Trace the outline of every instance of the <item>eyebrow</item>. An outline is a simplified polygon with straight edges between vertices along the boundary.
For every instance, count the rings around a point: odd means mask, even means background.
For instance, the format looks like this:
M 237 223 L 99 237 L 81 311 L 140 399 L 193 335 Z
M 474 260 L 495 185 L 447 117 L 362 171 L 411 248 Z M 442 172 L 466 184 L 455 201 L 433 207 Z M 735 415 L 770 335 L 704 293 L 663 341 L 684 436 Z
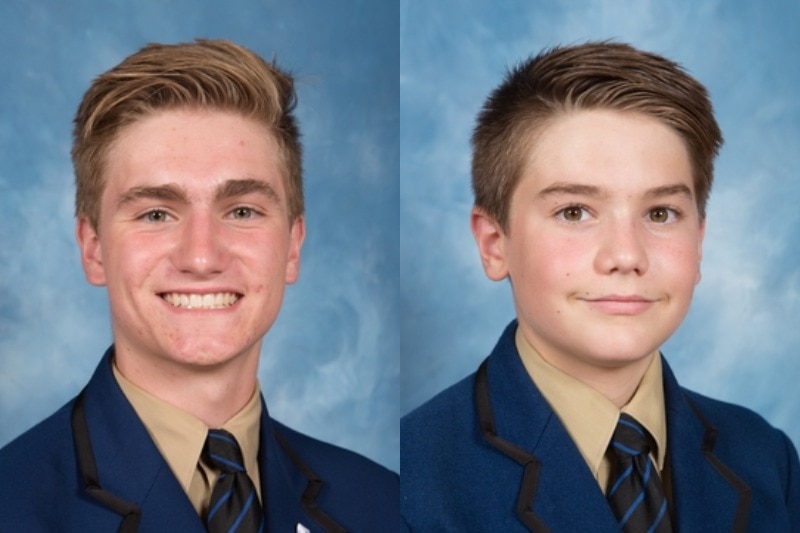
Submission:
M 649 199 L 655 199 L 673 196 L 685 196 L 692 200 L 693 196 L 693 193 L 690 187 L 681 183 L 680 184 L 668 185 L 658 187 L 648 190 L 645 197 Z
M 122 207 L 128 204 L 144 199 L 148 199 L 183 204 L 190 204 L 189 195 L 185 188 L 176 184 L 166 184 L 157 186 L 140 186 L 131 188 L 120 197 L 117 203 L 118 207 Z M 218 201 L 250 194 L 259 194 L 264 196 L 272 202 L 280 205 L 280 197 L 273 187 L 266 182 L 254 179 L 235 179 L 226 181 L 219 185 L 214 195 L 214 200 Z
M 216 201 L 252 194 L 259 194 L 265 197 L 273 203 L 280 204 L 280 197 L 273 186 L 264 181 L 253 179 L 236 179 L 226 181 L 218 187 L 214 197 Z
M 185 204 L 189 203 L 187 191 L 184 188 L 174 184 L 167 184 L 158 186 L 142 186 L 134 187 L 125 192 L 118 200 L 117 205 L 120 208 L 128 204 L 144 199 L 150 199 Z
M 557 182 L 547 187 L 539 192 L 538 196 L 542 198 L 559 195 L 575 195 L 596 197 L 601 195 L 601 191 L 599 187 L 588 185 L 575 183 L 561 182 Z
M 595 186 L 576 183 L 562 182 L 557 182 L 547 187 L 539 192 L 538 196 L 542 198 L 559 195 L 570 195 L 594 197 L 598 197 L 607 195 L 600 188 Z M 678 195 L 693 198 L 693 193 L 690 187 L 682 183 L 666 185 L 647 190 L 644 196 L 649 199 L 656 199 Z

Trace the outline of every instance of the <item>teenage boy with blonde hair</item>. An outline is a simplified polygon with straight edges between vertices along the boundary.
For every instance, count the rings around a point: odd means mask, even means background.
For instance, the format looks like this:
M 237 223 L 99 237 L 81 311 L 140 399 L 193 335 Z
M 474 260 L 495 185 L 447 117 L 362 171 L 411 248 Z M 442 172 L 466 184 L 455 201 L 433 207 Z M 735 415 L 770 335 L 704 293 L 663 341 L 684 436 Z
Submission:
M 470 222 L 486 275 L 493 280 L 510 279 L 517 314 L 479 370 L 405 417 L 402 422 L 401 516 L 410 531 L 663 532 L 781 532 L 800 531 L 800 467 L 796 450 L 784 434 L 747 409 L 713 400 L 680 387 L 658 349 L 685 318 L 700 271 L 706 204 L 713 176 L 713 161 L 723 141 L 705 88 L 673 62 L 623 44 L 603 42 L 551 49 L 513 69 L 485 103 L 473 135 L 473 186 L 476 199 Z
M 229 42 L 200 40 L 191 44 L 148 45 L 96 79 L 85 95 L 75 118 L 73 156 L 76 178 L 77 239 L 87 280 L 108 290 L 114 340 L 87 386 L 74 401 L 0 451 L 0 529 L 4 531 L 45 532 L 139 531 L 143 532 L 378 531 L 398 518 L 398 476 L 363 457 L 293 431 L 270 417 L 260 392 L 257 371 L 262 339 L 279 313 L 285 285 L 296 281 L 305 229 L 299 131 L 293 114 L 295 95 L 292 78 L 251 51 Z

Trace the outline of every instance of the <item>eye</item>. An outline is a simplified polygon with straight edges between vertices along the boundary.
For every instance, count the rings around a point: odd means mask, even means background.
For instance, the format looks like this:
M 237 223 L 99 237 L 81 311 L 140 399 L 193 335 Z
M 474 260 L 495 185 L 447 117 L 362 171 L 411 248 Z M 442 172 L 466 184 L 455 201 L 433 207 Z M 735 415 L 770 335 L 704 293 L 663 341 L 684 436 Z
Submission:
M 675 209 L 663 206 L 659 206 L 650 210 L 647 215 L 650 221 L 660 224 L 671 222 L 680 216 L 679 214 Z
M 161 223 L 166 221 L 170 217 L 166 211 L 158 209 L 154 209 L 149 211 L 148 211 L 141 216 L 141 219 L 146 222 L 153 223 Z
M 557 217 L 567 222 L 579 222 L 586 218 L 589 213 L 586 207 L 581 205 L 570 205 L 559 210 L 556 214 Z
M 256 216 L 256 211 L 249 207 L 240 206 L 232 210 L 230 214 L 231 218 L 239 220 L 244 220 L 252 218 Z

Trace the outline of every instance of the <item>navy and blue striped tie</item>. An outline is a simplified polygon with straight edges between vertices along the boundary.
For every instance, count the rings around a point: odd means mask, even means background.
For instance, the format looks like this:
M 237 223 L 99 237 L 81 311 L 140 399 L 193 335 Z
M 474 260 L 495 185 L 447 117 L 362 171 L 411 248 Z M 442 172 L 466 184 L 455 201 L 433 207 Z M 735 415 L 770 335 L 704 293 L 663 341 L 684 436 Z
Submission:
M 649 456 L 649 445 L 646 431 L 635 419 L 624 413 L 620 417 L 610 447 L 616 460 L 614 472 L 615 478 L 608 492 L 608 499 L 624 533 L 668 533 L 672 531 L 666 497 L 658 474 Z
M 220 474 L 213 488 L 206 522 L 209 533 L 256 533 L 263 530 L 263 517 L 257 493 L 253 484 L 246 472 L 240 448 L 234 436 L 226 430 L 209 430 L 203 453 L 205 460 L 212 466 L 219 470 Z

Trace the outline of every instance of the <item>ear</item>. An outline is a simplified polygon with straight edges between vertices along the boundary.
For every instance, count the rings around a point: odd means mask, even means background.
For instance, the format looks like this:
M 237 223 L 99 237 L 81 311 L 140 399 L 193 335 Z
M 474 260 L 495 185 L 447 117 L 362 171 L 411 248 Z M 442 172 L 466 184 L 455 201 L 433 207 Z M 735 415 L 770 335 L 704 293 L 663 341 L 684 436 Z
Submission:
M 106 282 L 101 246 L 97 231 L 85 217 L 79 217 L 76 223 L 76 238 L 81 254 L 81 260 L 87 281 L 92 284 L 98 286 L 104 286 Z
M 508 273 L 505 253 L 506 235 L 498 222 L 479 208 L 473 207 L 471 214 L 471 229 L 477 245 L 485 273 L 492 281 L 499 281 L 507 277 Z
M 292 224 L 290 230 L 290 237 L 285 276 L 285 283 L 290 284 L 296 282 L 299 277 L 301 248 L 305 237 L 305 225 L 303 216 L 299 216 Z
M 701 279 L 701 267 L 703 251 L 703 243 L 705 234 L 706 226 L 706 221 L 705 216 L 700 222 L 699 232 L 698 249 L 698 256 L 697 275 L 695 284 L 699 283 Z

